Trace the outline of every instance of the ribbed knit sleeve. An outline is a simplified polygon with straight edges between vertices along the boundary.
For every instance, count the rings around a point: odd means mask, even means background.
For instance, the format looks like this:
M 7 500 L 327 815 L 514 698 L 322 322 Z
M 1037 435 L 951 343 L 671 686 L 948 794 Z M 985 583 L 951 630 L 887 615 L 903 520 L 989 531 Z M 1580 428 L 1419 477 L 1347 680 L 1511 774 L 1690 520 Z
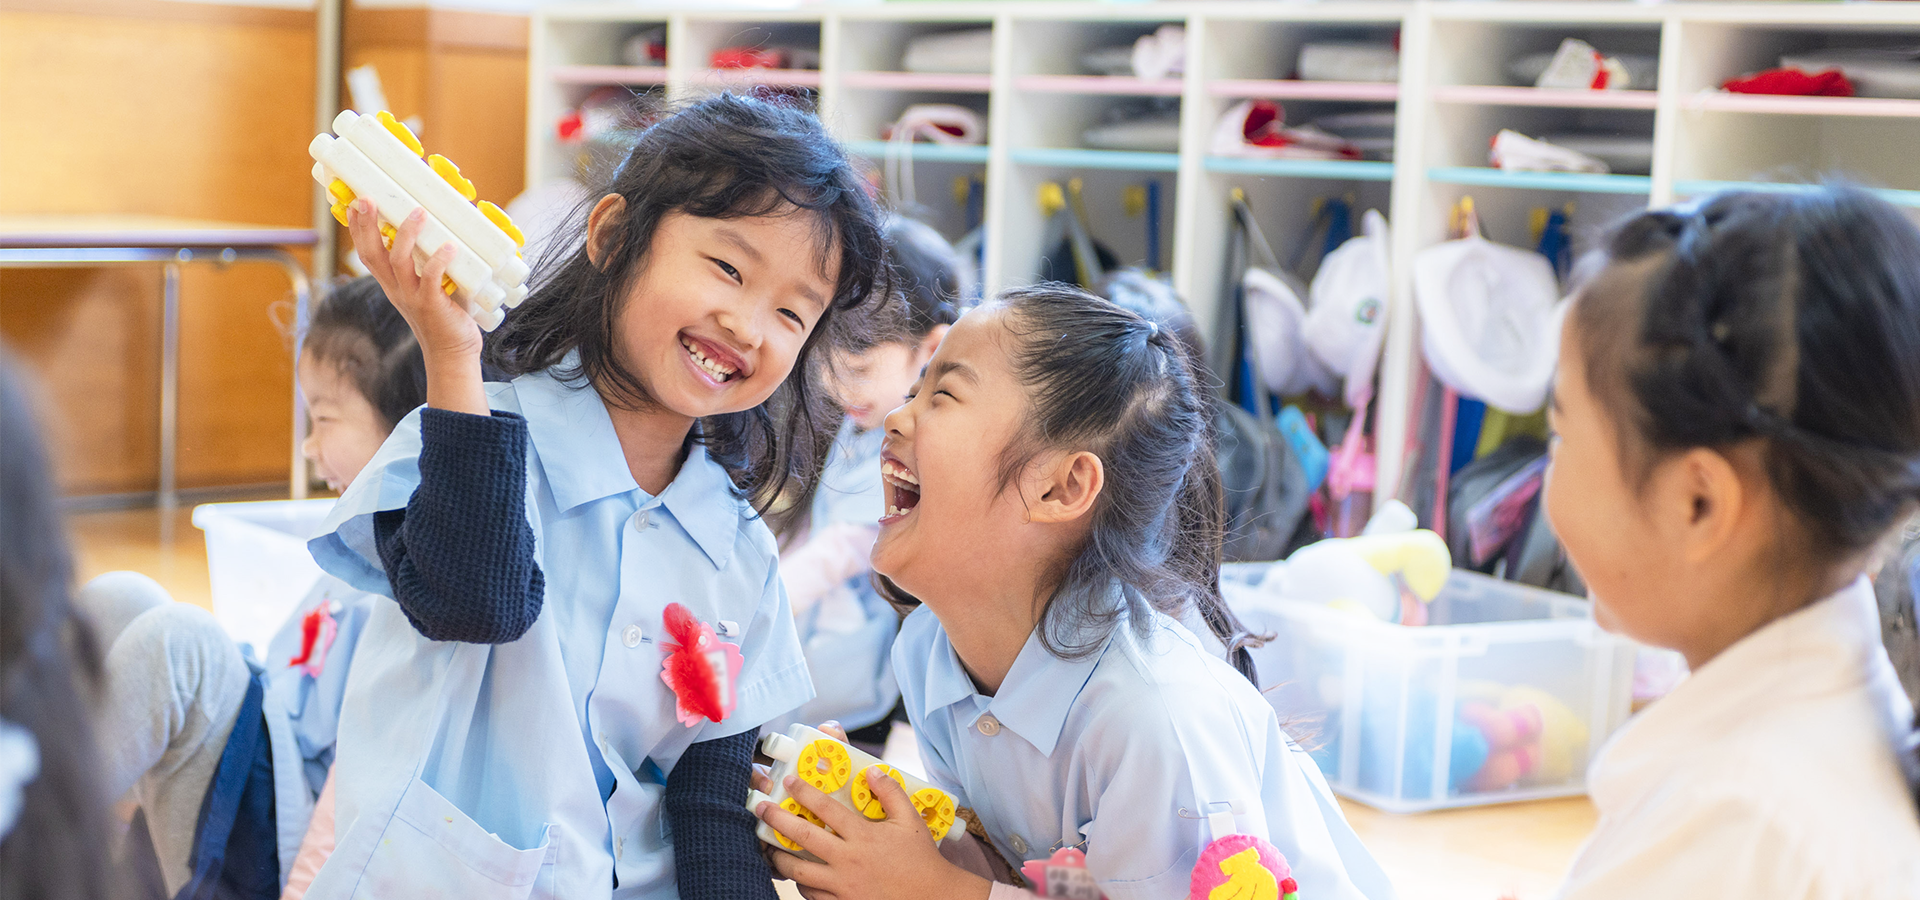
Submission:
M 374 513 L 376 547 L 396 600 L 413 626 L 430 640 L 501 644 L 519 639 L 537 619 L 543 604 L 544 577 L 535 559 L 535 538 L 526 513 L 527 422 L 520 416 L 502 412 L 481 416 L 428 408 L 421 411 L 420 483 L 404 509 Z
M 692 744 L 668 775 L 664 804 L 672 834 L 679 896 L 685 900 L 773 900 L 777 896 L 772 883 L 773 875 L 762 854 L 755 830 L 759 820 L 746 808 L 757 728 L 734 736 Z

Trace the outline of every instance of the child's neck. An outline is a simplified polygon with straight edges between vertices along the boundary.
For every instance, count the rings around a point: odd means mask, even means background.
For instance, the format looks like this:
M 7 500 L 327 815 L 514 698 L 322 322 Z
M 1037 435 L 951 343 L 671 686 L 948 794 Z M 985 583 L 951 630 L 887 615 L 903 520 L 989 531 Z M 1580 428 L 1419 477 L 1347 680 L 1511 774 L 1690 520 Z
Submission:
M 1690 637 L 1685 646 L 1674 647 L 1687 659 L 1690 670 L 1697 670 L 1734 644 L 1771 623 L 1841 591 L 1861 575 L 1864 564 L 1847 563 L 1819 572 L 1795 571 L 1789 566 L 1755 569 L 1731 584 L 1711 607 L 1722 612 L 1708 620 L 1709 625 Z
M 969 578 L 965 585 L 942 586 L 935 599 L 922 598 L 935 611 L 958 657 L 982 693 L 991 696 L 997 693 L 1036 626 L 1040 611 L 1058 583 L 1038 568 L 1021 572 L 1018 566 L 1005 566 L 983 579 Z
M 654 405 L 641 409 L 625 409 L 608 403 L 608 412 L 628 468 L 637 485 L 648 494 L 658 496 L 670 485 L 684 460 L 688 436 L 694 423 L 691 418 Z

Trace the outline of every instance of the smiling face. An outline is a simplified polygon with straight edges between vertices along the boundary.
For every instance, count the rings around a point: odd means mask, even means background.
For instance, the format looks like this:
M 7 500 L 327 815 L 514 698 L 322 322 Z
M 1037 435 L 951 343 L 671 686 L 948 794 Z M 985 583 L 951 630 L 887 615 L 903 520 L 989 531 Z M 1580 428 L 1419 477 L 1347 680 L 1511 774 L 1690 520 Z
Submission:
M 984 307 L 966 313 L 941 341 L 906 403 L 885 416 L 887 433 L 882 465 L 887 510 L 872 554 L 873 568 L 916 596 L 927 597 L 944 577 L 1026 555 L 1014 546 L 1024 541 L 1025 505 L 1016 486 L 1001 487 L 1000 464 L 1028 405 L 1008 355 L 1004 307 Z
M 781 215 L 712 220 L 673 211 L 662 218 L 653 234 L 647 257 L 628 287 L 616 323 L 619 362 L 638 378 L 654 405 L 692 419 L 746 410 L 764 403 L 789 375 L 811 331 L 825 313 L 837 281 L 838 249 L 821 250 L 817 220 L 805 212 L 793 211 Z M 611 194 L 595 209 L 593 229 L 600 230 L 603 215 L 623 215 L 625 202 Z
M 902 403 L 938 345 L 947 326 L 941 326 L 918 343 L 885 342 L 863 352 L 839 354 L 836 359 L 834 389 L 848 416 L 862 432 L 881 427 L 890 411 Z
M 301 452 L 314 466 L 317 473 L 336 492 L 344 491 L 373 457 L 389 433 L 387 423 L 340 366 L 320 360 L 310 351 L 301 353 L 297 365 L 298 383 L 310 416 L 310 432 L 301 446 Z

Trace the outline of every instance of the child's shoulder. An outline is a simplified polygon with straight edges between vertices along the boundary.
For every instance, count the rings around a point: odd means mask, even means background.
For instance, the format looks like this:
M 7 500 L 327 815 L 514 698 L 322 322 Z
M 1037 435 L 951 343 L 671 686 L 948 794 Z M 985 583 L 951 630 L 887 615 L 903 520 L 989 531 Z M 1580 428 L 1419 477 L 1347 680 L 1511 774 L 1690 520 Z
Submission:
M 1156 611 L 1149 611 L 1150 620 L 1143 632 L 1124 622 L 1119 625 L 1076 706 L 1089 718 L 1103 724 L 1125 723 L 1131 730 L 1161 730 L 1172 732 L 1213 727 L 1231 720 L 1243 729 L 1263 731 L 1274 712 L 1251 682 L 1207 648 L 1203 642 L 1179 622 Z

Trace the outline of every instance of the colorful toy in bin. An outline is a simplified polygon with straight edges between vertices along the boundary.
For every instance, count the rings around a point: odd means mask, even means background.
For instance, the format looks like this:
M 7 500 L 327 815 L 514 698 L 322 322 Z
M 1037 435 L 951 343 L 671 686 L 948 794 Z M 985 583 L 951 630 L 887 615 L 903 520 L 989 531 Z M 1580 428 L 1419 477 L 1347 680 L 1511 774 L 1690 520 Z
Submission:
M 333 120 L 335 134 L 321 133 L 308 147 L 315 162 L 311 175 L 331 193 L 333 214 L 344 226 L 348 204 L 365 197 L 374 205 L 382 234 L 390 247 L 396 229 L 416 208 L 426 212 L 415 251 L 416 265 L 422 265 L 440 248 L 450 243 L 457 248 L 443 280 L 443 289 L 465 302 L 468 311 L 483 328 L 490 331 L 504 319 L 504 310 L 515 307 L 525 298 L 530 270 L 520 252 L 526 240 L 504 211 L 490 202 L 478 200 L 474 186 L 446 156 L 428 155 L 410 130 L 385 110 L 366 117 L 348 109 Z
M 1302 548 L 1268 573 L 1260 588 L 1285 598 L 1319 603 L 1394 624 L 1417 625 L 1425 623 L 1425 605 L 1438 595 L 1451 573 L 1451 556 L 1444 540 L 1430 530 L 1323 540 Z M 1395 575 L 1411 595 L 1409 600 L 1395 582 Z
M 761 751 L 774 760 L 772 771 L 773 794 L 751 791 L 746 804 L 749 811 L 766 801 L 824 828 L 821 820 L 786 793 L 785 780 L 791 774 L 826 794 L 835 801 L 876 821 L 885 818 L 885 812 L 866 779 L 869 767 L 880 766 L 904 790 L 936 843 L 961 835 L 965 828 L 955 829 L 957 805 L 953 796 L 860 750 L 804 724 L 794 724 L 786 734 L 774 733 L 762 737 Z M 761 840 L 813 861 L 818 859 L 762 821 L 755 830 Z
M 1460 696 L 1453 708 L 1446 782 L 1450 793 L 1482 793 L 1564 782 L 1572 777 L 1578 751 L 1588 743 L 1588 727 L 1566 704 L 1547 691 L 1528 685 L 1510 686 L 1470 681 L 1461 683 Z M 1396 758 L 1403 766 L 1402 776 L 1408 785 L 1423 785 L 1431 782 L 1436 724 L 1432 715 L 1435 699 L 1430 692 L 1416 691 L 1408 703 L 1404 749 L 1390 738 L 1396 733 L 1391 709 L 1370 709 L 1362 736 L 1362 783 L 1370 790 L 1391 794 Z

